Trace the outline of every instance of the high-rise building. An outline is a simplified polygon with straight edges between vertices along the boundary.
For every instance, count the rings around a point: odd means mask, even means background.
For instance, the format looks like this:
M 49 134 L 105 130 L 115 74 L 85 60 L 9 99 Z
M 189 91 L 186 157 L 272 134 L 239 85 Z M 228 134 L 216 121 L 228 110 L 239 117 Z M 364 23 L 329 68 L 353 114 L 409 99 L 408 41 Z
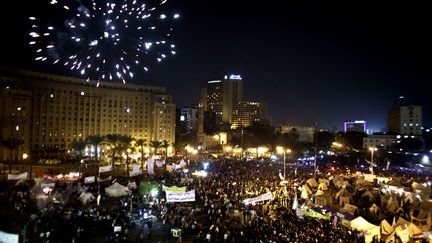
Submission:
M 344 132 L 348 132 L 353 131 L 366 133 L 367 131 L 367 125 L 366 121 L 362 120 L 356 120 L 354 121 L 345 121 L 344 124 Z
M 422 133 L 421 129 L 422 125 L 422 107 L 413 105 L 399 105 L 401 106 L 396 106 L 391 109 L 388 113 L 388 128 L 390 133 L 400 134 L 405 135 L 421 135 Z
M 243 91 L 243 82 L 242 78 L 238 75 L 227 75 L 221 80 L 216 80 L 208 81 L 206 86 L 202 92 L 205 96 L 205 101 L 203 102 L 205 111 L 212 112 L 216 115 L 216 126 L 220 127 L 224 123 L 230 123 L 232 119 L 233 106 L 238 103 L 242 99 Z
M 243 127 L 248 127 L 254 124 L 262 124 L 266 122 L 267 107 L 265 103 L 259 102 L 255 102 L 241 101 L 234 105 L 233 110 L 231 124 L 231 129 L 235 129 Z
M 97 82 L 74 78 L 19 70 L 1 70 L 0 75 L 0 134 L 3 139 L 13 137 L 25 140 L 23 145 L 19 149 L 18 154 L 28 153 L 35 158 L 43 156 L 44 152 L 56 150 L 60 155 L 69 149 L 72 142 L 85 139 L 88 135 L 99 135 L 114 134 L 129 135 L 137 139 L 143 139 L 149 142 L 155 140 L 166 140 L 170 143 L 175 143 L 175 106 L 172 102 L 171 96 L 166 94 L 165 88 L 155 86 L 101 82 L 97 88 Z M 0 149 L 0 157 L 4 159 L 8 156 L 6 152 Z

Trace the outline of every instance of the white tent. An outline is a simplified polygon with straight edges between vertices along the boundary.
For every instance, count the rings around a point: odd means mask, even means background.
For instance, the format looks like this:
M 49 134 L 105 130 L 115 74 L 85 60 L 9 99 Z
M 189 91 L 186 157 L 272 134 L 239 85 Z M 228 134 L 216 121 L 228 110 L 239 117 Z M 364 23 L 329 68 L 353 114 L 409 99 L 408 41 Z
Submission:
M 364 232 L 366 242 L 371 242 L 374 236 L 378 236 L 379 239 L 380 237 L 380 227 L 370 223 L 360 216 L 355 219 L 351 221 L 351 228 Z
M 128 195 L 128 189 L 127 187 L 120 184 L 116 182 L 110 186 L 105 188 L 105 192 L 107 196 L 112 197 L 119 197 Z
M 131 190 L 136 189 L 137 189 L 137 185 L 136 182 L 130 182 L 127 184 L 127 188 Z
M 91 194 L 93 193 L 86 192 L 82 192 L 80 196 L 79 195 L 79 200 L 84 204 L 86 204 L 94 200 L 96 198 Z
M 311 189 L 306 185 L 306 184 L 302 186 L 301 193 L 301 198 L 303 199 L 307 199 L 312 193 Z
M 423 236 L 423 230 L 419 228 L 419 227 L 412 223 L 410 223 L 408 227 L 408 231 L 409 231 L 410 238 L 422 238 Z
M 396 235 L 399 237 L 402 242 L 403 243 L 409 242 L 410 238 L 409 237 L 409 231 L 407 227 L 405 228 L 401 226 L 397 226 L 395 230 Z
M 318 180 L 319 184 L 325 183 L 327 186 L 331 183 L 330 182 L 328 179 L 319 178 L 321 179 Z
M 315 196 L 323 196 L 324 195 L 324 191 L 320 190 L 318 190 L 315 194 Z

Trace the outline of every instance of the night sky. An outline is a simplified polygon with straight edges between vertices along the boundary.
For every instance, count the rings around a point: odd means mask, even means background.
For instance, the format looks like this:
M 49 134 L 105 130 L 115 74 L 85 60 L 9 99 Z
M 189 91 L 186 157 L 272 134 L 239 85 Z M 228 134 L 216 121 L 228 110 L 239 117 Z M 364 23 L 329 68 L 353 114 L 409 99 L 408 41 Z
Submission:
M 430 34 L 432 18 L 426 5 L 388 1 L 356 1 L 357 5 L 350 1 L 320 3 L 301 1 L 283 1 L 277 0 L 259 1 L 209 0 L 171 0 L 168 7 L 181 13 L 181 19 L 175 26 L 175 37 L 178 55 L 168 58 L 165 62 L 153 65 L 149 73 L 138 75 L 132 82 L 166 86 L 178 107 L 197 103 L 199 90 L 207 81 L 221 78 L 226 74 L 241 74 L 244 80 L 244 100 L 267 102 L 269 116 L 273 117 L 273 125 L 284 123 L 303 125 L 312 125 L 317 121 L 319 127 L 340 130 L 344 120 L 367 120 L 370 130 L 386 129 L 387 113 L 397 96 L 404 95 L 409 103 L 423 105 L 424 126 L 432 126 L 431 91 L 426 86 L 431 81 L 432 73 L 431 69 L 432 39 Z M 53 72 L 70 76 L 62 67 L 32 62 L 32 53 L 28 44 L 29 23 L 28 16 L 43 12 L 42 5 L 49 1 L 37 0 L 29 10 L 23 10 L 23 4 L 31 1 L 10 1 L 2 3 L 0 27 L 2 32 L 1 64 L 6 66 Z

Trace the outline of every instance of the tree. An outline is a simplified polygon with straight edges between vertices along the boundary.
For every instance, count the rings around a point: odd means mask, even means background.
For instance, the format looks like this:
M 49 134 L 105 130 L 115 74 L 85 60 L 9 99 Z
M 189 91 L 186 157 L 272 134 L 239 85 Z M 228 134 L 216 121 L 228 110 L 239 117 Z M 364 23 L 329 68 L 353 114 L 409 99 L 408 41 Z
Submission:
M 335 136 L 331 133 L 326 131 L 321 131 L 317 133 L 316 137 L 317 141 L 317 146 L 318 148 L 326 150 L 330 148 L 332 144 L 335 140 Z
M 167 140 L 163 140 L 161 146 L 162 147 L 164 148 L 165 154 L 165 158 L 169 157 L 168 156 L 168 148 L 170 145 L 168 141 Z
M 95 161 L 98 162 L 98 153 L 99 155 L 98 147 L 104 142 L 105 138 L 105 136 L 97 135 L 91 135 L 86 138 L 87 143 L 94 146 L 95 150 Z
M 2 144 L 9 152 L 10 157 L 9 158 L 9 173 L 12 173 L 12 163 L 17 161 L 17 156 L 14 156 L 14 155 L 18 149 L 24 142 L 22 139 L 12 137 L 4 140 L 2 140 Z
M 124 136 L 120 136 L 119 142 L 119 146 L 118 146 L 120 151 L 125 153 L 126 155 L 126 166 L 127 164 L 126 172 L 128 175 L 129 171 L 129 151 L 128 151 L 131 147 L 131 142 L 135 140 L 133 137 L 126 135 L 122 135 Z
M 340 135 L 340 139 L 341 141 L 344 145 L 357 150 L 361 150 L 363 147 L 363 138 L 367 137 L 367 134 L 363 132 L 353 131 L 348 131 L 350 132 L 343 133 Z
M 150 147 L 153 148 L 154 148 L 154 154 L 157 154 L 158 149 L 162 146 L 162 141 L 151 141 L 150 143 Z
M 139 139 L 136 141 L 136 145 L 140 147 L 141 151 L 141 167 L 143 170 L 144 166 L 143 168 L 144 160 L 144 146 L 148 145 L 146 144 L 146 140 L 144 139 Z
M 105 136 L 105 142 L 111 145 L 111 149 L 112 163 L 113 170 L 115 169 L 114 165 L 115 161 L 115 157 L 117 150 L 118 152 L 118 147 L 122 136 L 118 134 L 109 134 Z
M 73 141 L 71 144 L 71 146 L 74 151 L 78 151 L 79 153 L 79 159 L 81 159 L 83 155 L 83 151 L 84 151 L 87 145 L 87 142 L 82 140 L 78 140 L 80 141 Z

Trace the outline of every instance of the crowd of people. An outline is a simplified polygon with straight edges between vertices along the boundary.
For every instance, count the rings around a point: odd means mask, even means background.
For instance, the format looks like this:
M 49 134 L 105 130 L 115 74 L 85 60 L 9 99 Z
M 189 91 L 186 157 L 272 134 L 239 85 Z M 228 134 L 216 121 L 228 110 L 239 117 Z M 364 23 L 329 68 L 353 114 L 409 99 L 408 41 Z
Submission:
M 299 204 L 303 203 L 297 196 L 299 186 L 312 176 L 310 170 L 300 168 L 298 173 L 288 170 L 286 183 L 281 183 L 280 173 L 283 165 L 267 160 L 245 160 L 219 159 L 211 162 L 207 170 L 209 176 L 203 177 L 191 176 L 191 171 L 203 169 L 203 162 L 190 162 L 187 170 L 177 170 L 173 172 L 158 173 L 150 176 L 145 174 L 129 178 L 113 178 L 123 184 L 134 181 L 139 185 L 142 181 L 156 181 L 161 192 L 158 196 L 141 195 L 138 189 L 131 190 L 128 196 L 120 198 L 107 198 L 101 189 L 113 182 L 107 182 L 98 186 L 95 184 L 85 187 L 81 180 L 67 183 L 58 183 L 50 194 L 51 198 L 62 198 L 41 205 L 40 190 L 32 181 L 12 186 L 10 181 L 0 184 L 2 191 L 0 199 L 5 207 L 1 210 L 2 215 L 8 215 L 15 218 L 13 225 L 6 225 L 6 220 L 2 219 L 2 228 L 14 229 L 19 228 L 19 232 L 29 242 L 80 242 L 95 238 L 95 234 L 101 234 L 103 242 L 138 242 L 179 240 L 197 242 L 364 242 L 364 237 L 361 232 L 354 231 L 341 225 L 339 222 L 299 216 L 292 206 L 297 199 Z M 195 202 L 175 203 L 166 203 L 162 185 L 186 186 L 188 190 L 196 190 Z M 84 190 L 97 194 L 102 191 L 101 204 L 97 205 L 93 202 L 87 205 L 78 200 L 78 196 Z M 272 191 L 272 199 L 252 204 L 245 204 L 243 200 L 261 195 Z M 163 233 L 152 239 L 152 225 L 155 221 L 165 226 L 157 229 Z M 180 238 L 173 238 L 170 229 L 178 229 L 182 232 Z M 182 180 L 182 178 L 194 178 L 190 180 Z M 118 230 L 112 230 L 116 225 Z M 403 173 L 404 178 L 409 176 Z

